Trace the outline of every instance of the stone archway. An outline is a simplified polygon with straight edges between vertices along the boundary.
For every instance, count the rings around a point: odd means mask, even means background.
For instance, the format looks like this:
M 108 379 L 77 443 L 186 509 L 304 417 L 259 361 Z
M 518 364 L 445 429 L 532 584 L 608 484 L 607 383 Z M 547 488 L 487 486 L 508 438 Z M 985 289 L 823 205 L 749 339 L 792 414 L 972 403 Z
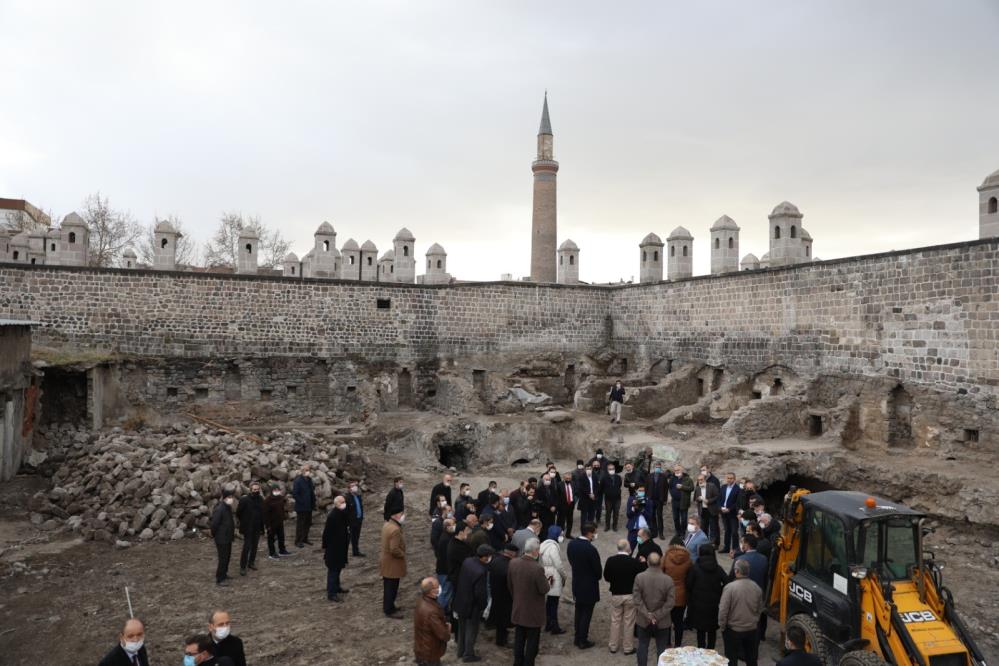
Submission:
M 413 407 L 412 375 L 407 368 L 403 368 L 398 377 L 398 401 L 399 407 Z
M 904 447 L 911 447 L 914 443 L 912 433 L 912 413 L 914 405 L 911 396 L 902 385 L 898 384 L 890 393 L 887 402 L 887 442 L 889 446 Z

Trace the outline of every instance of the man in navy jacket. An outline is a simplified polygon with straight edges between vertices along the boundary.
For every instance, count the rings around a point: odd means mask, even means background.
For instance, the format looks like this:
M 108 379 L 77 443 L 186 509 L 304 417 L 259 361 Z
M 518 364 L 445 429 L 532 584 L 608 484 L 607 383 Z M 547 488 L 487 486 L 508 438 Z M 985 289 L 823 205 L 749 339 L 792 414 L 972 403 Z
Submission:
M 585 523 L 581 529 L 581 536 L 571 541 L 566 550 L 572 573 L 572 590 L 575 601 L 575 611 L 574 622 L 575 630 L 574 645 L 581 649 L 591 648 L 596 644 L 588 639 L 588 632 L 594 608 L 600 597 L 599 587 L 602 576 L 602 567 L 599 554 L 592 541 L 596 539 L 597 526 L 593 523 Z
M 721 553 L 727 553 L 738 546 L 739 522 L 738 509 L 739 509 L 742 490 L 736 482 L 736 476 L 730 472 L 725 476 L 726 482 L 720 489 L 719 501 L 720 513 L 724 531 Z
M 653 537 L 656 533 L 655 522 L 654 500 L 647 496 L 644 484 L 639 484 L 636 489 L 636 494 L 628 498 L 626 509 L 628 540 L 633 551 L 636 547 L 638 530 L 643 527 L 648 528 Z
M 294 499 L 294 509 L 296 513 L 296 526 L 295 543 L 297 547 L 302 548 L 306 544 L 312 545 L 309 539 L 309 532 L 312 522 L 312 515 L 316 505 L 316 498 L 309 465 L 304 465 L 300 475 L 294 479 L 292 490 L 292 495 Z

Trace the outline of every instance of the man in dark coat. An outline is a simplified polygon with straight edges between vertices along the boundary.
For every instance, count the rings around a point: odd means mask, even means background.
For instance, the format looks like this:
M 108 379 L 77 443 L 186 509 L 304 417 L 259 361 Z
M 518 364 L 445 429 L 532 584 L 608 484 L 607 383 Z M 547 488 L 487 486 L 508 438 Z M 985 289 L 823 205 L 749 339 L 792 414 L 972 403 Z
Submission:
M 637 531 L 636 546 L 633 552 L 633 557 L 643 564 L 647 566 L 648 561 L 651 554 L 655 553 L 662 556 L 662 549 L 656 542 L 647 528 L 642 528 Z
M 435 549 L 435 572 L 439 585 L 438 593 L 436 598 L 441 608 L 448 610 L 453 589 L 448 578 L 448 551 L 450 543 L 455 536 L 456 524 L 454 518 L 448 518 L 444 520 L 442 533 Z
M 119 643 L 107 653 L 105 657 L 99 662 L 99 666 L 149 666 L 148 656 L 144 644 L 144 624 L 137 617 L 127 620 L 119 636 Z
M 548 528 L 556 523 L 557 505 L 559 501 L 557 489 L 550 475 L 547 472 L 542 478 L 542 483 L 537 489 L 535 495 L 535 503 L 538 507 L 539 518 L 542 522 L 542 527 L 543 533 L 546 533 Z
M 223 586 L 228 576 L 228 568 L 231 557 L 232 544 L 234 540 L 235 526 L 232 508 L 235 502 L 232 490 L 223 490 L 222 500 L 216 504 L 211 517 L 210 526 L 210 531 L 217 548 L 217 556 L 216 585 Z
M 490 481 L 485 489 L 482 490 L 477 496 L 475 502 L 477 512 L 481 514 L 485 507 L 489 506 L 494 502 L 491 497 L 499 494 L 497 481 Z
M 623 481 L 621 476 L 617 472 L 617 466 L 615 462 L 609 463 L 600 483 L 605 505 L 605 531 L 617 531 L 617 527 L 620 510 Z
M 386 522 L 391 518 L 391 516 L 404 511 L 404 495 L 403 491 L 404 483 L 402 477 L 395 477 L 393 484 L 393 488 L 387 493 L 383 510 L 383 516 Z
M 270 495 L 263 501 L 263 521 L 267 531 L 268 555 L 270 559 L 278 559 L 282 555 L 290 555 L 285 546 L 284 520 L 286 511 L 285 498 L 279 486 L 275 484 L 271 488 Z
M 715 649 L 718 625 L 719 606 L 723 588 L 729 579 L 717 561 L 713 545 L 706 543 L 700 546 L 697 557 L 692 567 L 687 570 L 685 585 L 688 608 L 688 623 L 696 631 L 698 648 Z
M 629 462 L 624 465 L 624 471 L 623 486 L 627 489 L 629 496 L 633 496 L 636 492 L 639 485 L 647 486 L 647 481 L 645 471 L 640 468 L 635 468 L 633 463 Z
M 363 500 L 362 500 L 360 487 L 358 481 L 352 480 L 349 486 L 349 494 L 347 497 L 347 516 L 353 556 L 364 558 L 365 554 L 359 550 L 359 542 L 364 516 Z
M 312 522 L 312 515 L 316 505 L 316 499 L 313 482 L 311 478 L 311 470 L 309 465 L 304 465 L 300 475 L 293 481 L 292 494 L 294 501 L 294 509 L 296 513 L 296 524 L 295 545 L 302 549 L 305 543 L 311 545 L 309 538 L 309 532 Z
M 478 547 L 475 557 L 469 557 L 462 563 L 452 604 L 453 610 L 459 621 L 457 647 L 457 656 L 465 662 L 481 661 L 481 657 L 475 654 L 475 644 L 484 612 L 488 604 L 488 566 L 494 554 L 491 546 L 484 544 Z
M 240 559 L 240 575 L 246 575 L 248 569 L 256 569 L 255 562 L 260 536 L 263 530 L 263 499 L 261 493 L 261 485 L 257 482 L 251 482 L 249 494 L 242 497 L 239 501 L 236 511 L 236 516 L 239 521 L 239 530 L 244 539 Z
M 725 484 L 720 488 L 719 501 L 719 510 L 724 533 L 720 553 L 728 553 L 732 549 L 738 547 L 739 529 L 739 519 L 738 512 L 741 501 L 742 491 L 736 482 L 735 474 L 730 472 L 725 475 Z
M 550 588 L 544 569 L 538 561 L 540 554 L 540 543 L 535 537 L 526 542 L 523 556 L 511 561 L 508 571 L 508 584 L 513 602 L 511 619 L 515 626 L 514 666 L 534 666 L 539 644 L 541 628 L 546 622 L 546 596 Z
M 662 461 L 655 461 L 653 470 L 648 476 L 646 488 L 647 496 L 651 499 L 654 512 L 654 518 L 652 528 L 655 535 L 660 536 L 664 533 L 664 524 L 663 513 L 670 496 L 670 476 L 664 472 Z
M 639 484 L 635 495 L 628 498 L 626 509 L 626 528 L 628 532 L 628 540 L 634 550 L 636 546 L 638 533 L 640 529 L 644 528 L 648 529 L 650 533 L 655 534 L 655 513 L 654 500 L 648 498 L 644 485 Z
M 787 628 L 785 643 L 787 654 L 781 660 L 776 663 L 776 666 L 822 666 L 823 662 L 817 655 L 805 652 L 806 637 L 804 630 L 799 626 L 793 625 Z
M 582 476 L 577 477 L 576 487 L 575 492 L 580 513 L 580 524 L 592 522 L 596 520 L 597 497 L 599 492 L 599 474 L 594 473 L 592 467 L 587 467 Z
M 467 525 L 461 525 L 447 545 L 446 562 L 448 580 L 450 584 L 451 599 L 453 600 L 456 589 L 461 568 L 465 559 L 474 555 L 474 551 L 468 543 L 468 537 L 473 529 Z
M 496 629 L 496 635 L 495 642 L 497 646 L 508 647 L 508 632 L 511 624 L 512 600 L 507 581 L 509 567 L 511 560 L 517 557 L 518 547 L 512 544 L 505 544 L 497 557 L 496 555 L 492 560 L 489 567 L 489 586 L 491 598 L 490 617 Z
M 322 544 L 324 551 L 324 559 L 327 569 L 327 596 L 330 601 L 339 603 L 343 601 L 341 595 L 350 591 L 345 588 L 341 587 L 340 580 L 341 571 L 347 565 L 348 557 L 348 545 L 350 540 L 346 498 L 339 494 L 334 500 L 333 509 L 328 516 L 322 536 Z
M 453 481 L 453 476 L 449 473 L 445 473 L 441 482 L 435 485 L 431 491 L 429 509 L 429 515 L 433 515 L 437 508 L 437 502 L 440 496 L 445 496 L 448 506 L 452 505 L 452 492 L 451 485 Z
M 509 506 L 514 516 L 514 530 L 522 529 L 527 526 L 531 518 L 530 503 L 528 499 L 527 484 L 522 481 L 520 486 L 509 494 L 510 501 Z
M 603 490 L 602 481 L 606 471 L 606 459 L 600 449 L 598 449 L 597 457 L 594 457 L 589 464 L 595 484 L 596 493 L 595 498 L 595 507 L 594 520 L 599 526 L 603 510 Z
M 208 625 L 209 633 L 213 643 L 212 654 L 217 658 L 226 657 L 231 660 L 233 666 L 246 666 L 246 661 L 243 643 L 241 639 L 231 633 L 231 618 L 228 612 L 221 610 L 213 610 L 210 616 Z
M 217 656 L 213 654 L 212 650 L 214 646 L 211 637 L 206 634 L 198 634 L 188 638 L 184 641 L 185 651 L 184 650 L 185 662 L 187 657 L 192 657 L 195 664 L 199 666 L 234 666 L 233 662 L 229 657 L 223 656 Z
M 581 536 L 571 541 L 566 549 L 572 572 L 572 590 L 575 602 L 574 628 L 575 626 L 574 645 L 581 649 L 588 649 L 596 644 L 587 638 L 594 608 L 600 597 L 599 587 L 602 576 L 602 567 L 599 554 L 592 542 L 596 537 L 597 527 L 592 523 L 585 523 L 581 529 Z
M 575 483 L 572 479 L 572 477 L 568 472 L 563 475 L 563 484 L 562 482 L 557 507 L 558 512 L 557 519 L 557 525 L 563 529 L 566 538 L 571 538 L 571 532 L 573 524 L 573 514 L 576 504 Z
M 720 511 L 719 501 L 720 493 L 719 487 L 707 480 L 702 473 L 697 479 L 692 498 L 692 503 L 698 513 L 702 527 L 709 540 L 718 548 L 721 540 L 720 535 L 718 518 Z
M 694 489 L 694 483 L 690 476 L 685 472 L 682 466 L 676 464 L 673 471 L 673 475 L 669 477 L 669 498 L 672 504 L 672 515 L 677 536 L 684 536 L 686 528 L 688 511 L 691 503 L 691 494 Z

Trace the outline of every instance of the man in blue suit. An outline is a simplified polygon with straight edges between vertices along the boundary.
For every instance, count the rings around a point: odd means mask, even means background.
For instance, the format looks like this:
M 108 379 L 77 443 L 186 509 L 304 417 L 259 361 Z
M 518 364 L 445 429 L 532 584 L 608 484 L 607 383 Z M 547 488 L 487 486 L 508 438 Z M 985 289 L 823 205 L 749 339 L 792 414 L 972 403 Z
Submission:
M 626 509 L 628 540 L 633 552 L 636 546 L 638 530 L 645 527 L 655 536 L 655 523 L 654 500 L 647 497 L 645 483 L 640 483 L 636 488 L 636 493 L 628 498 Z
M 742 491 L 736 482 L 736 476 L 730 472 L 725 476 L 726 482 L 720 489 L 719 503 L 721 518 L 724 530 L 724 537 L 720 553 L 729 553 L 731 549 L 738 548 L 739 520 L 738 512 Z
M 689 514 L 687 522 L 687 532 L 684 541 L 684 545 L 690 553 L 692 559 L 696 564 L 699 554 L 699 549 L 702 544 L 710 542 L 707 535 L 702 530 L 700 524 L 700 518 L 695 514 Z
M 592 648 L 596 644 L 588 639 L 588 632 L 594 608 L 600 597 L 599 587 L 602 576 L 602 567 L 599 554 L 592 541 L 596 539 L 597 526 L 593 523 L 585 523 L 581 529 L 581 536 L 571 541 L 566 550 L 572 573 L 572 590 L 575 601 L 575 609 L 574 622 L 575 630 L 574 645 L 580 649 Z

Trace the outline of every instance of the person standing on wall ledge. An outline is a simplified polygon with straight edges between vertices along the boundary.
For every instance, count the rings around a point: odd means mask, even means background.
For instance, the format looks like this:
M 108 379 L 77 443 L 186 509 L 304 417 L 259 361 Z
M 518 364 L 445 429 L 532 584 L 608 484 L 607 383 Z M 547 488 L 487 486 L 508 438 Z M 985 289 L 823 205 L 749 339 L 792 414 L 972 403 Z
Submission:
M 309 532 L 312 522 L 312 514 L 315 509 L 316 503 L 314 484 L 311 478 L 311 469 L 309 465 L 304 465 L 300 475 L 293 481 L 292 494 L 294 499 L 296 516 L 296 526 L 295 545 L 299 548 L 303 548 L 305 544 L 311 545 L 309 538 Z
M 620 423 L 621 413 L 625 395 L 625 391 L 621 380 L 617 380 L 609 393 L 609 399 L 610 419 L 611 423 Z

